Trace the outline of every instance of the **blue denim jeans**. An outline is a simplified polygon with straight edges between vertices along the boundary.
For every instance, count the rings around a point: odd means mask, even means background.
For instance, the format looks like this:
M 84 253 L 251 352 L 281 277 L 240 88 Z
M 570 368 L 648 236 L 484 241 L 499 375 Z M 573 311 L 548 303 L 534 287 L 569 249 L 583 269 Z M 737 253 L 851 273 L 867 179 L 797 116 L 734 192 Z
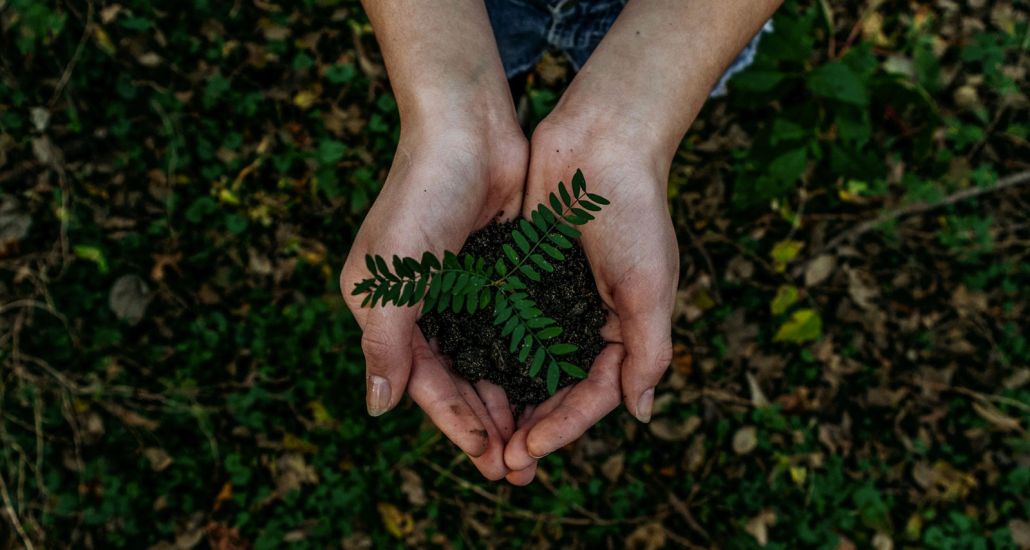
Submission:
M 486 0 L 486 5 L 507 76 L 511 78 L 531 70 L 546 50 L 551 49 L 563 52 L 577 71 L 582 67 L 621 11 L 627 0 Z M 773 28 L 770 20 L 743 50 L 725 72 L 711 93 L 712 97 L 726 93 L 726 83 L 728 79 L 748 66 L 753 60 L 761 36 Z

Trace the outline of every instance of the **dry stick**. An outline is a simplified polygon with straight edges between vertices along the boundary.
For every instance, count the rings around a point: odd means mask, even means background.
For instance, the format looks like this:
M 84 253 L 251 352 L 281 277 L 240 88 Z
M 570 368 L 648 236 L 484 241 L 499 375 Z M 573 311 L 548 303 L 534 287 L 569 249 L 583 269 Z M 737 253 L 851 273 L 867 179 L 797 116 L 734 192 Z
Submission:
M 65 68 L 59 81 L 55 88 L 53 95 L 47 107 L 52 108 L 60 98 L 62 92 L 70 79 L 74 68 L 80 58 L 85 46 L 86 41 L 92 30 L 93 25 L 94 7 L 93 0 L 88 0 L 86 21 L 84 29 L 76 49 L 71 59 Z
M 827 252 L 872 230 L 884 224 L 905 216 L 926 212 L 944 206 L 949 205 L 985 194 L 1017 186 L 1030 182 L 1030 171 L 1024 171 L 1000 179 L 991 186 L 968 188 L 952 194 L 936 202 L 917 202 L 904 207 L 886 212 L 874 219 L 865 221 L 850 229 L 837 235 L 818 251 L 812 254 L 812 257 Z
M 0 475 L 0 498 L 2 498 L 4 510 L 10 518 L 12 525 L 24 544 L 27 550 L 34 550 L 34 547 L 23 527 L 11 501 L 7 486 L 1 473 Z

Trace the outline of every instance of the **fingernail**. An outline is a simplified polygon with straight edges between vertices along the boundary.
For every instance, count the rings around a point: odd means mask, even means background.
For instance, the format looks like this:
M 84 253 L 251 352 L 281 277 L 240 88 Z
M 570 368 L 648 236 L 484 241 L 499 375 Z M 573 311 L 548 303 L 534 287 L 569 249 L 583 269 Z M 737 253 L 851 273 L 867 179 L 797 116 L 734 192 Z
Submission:
M 374 417 L 380 416 L 388 410 L 391 398 L 389 381 L 383 377 L 371 375 L 368 380 L 367 406 L 368 414 Z
M 652 387 L 645 391 L 640 397 L 637 406 L 637 417 L 640 422 L 647 423 L 650 421 L 652 413 L 654 398 L 654 388 Z
M 527 454 L 536 460 L 539 460 L 545 457 L 551 453 L 544 453 L 539 456 L 536 455 L 531 452 L 528 451 L 528 448 L 527 450 Z

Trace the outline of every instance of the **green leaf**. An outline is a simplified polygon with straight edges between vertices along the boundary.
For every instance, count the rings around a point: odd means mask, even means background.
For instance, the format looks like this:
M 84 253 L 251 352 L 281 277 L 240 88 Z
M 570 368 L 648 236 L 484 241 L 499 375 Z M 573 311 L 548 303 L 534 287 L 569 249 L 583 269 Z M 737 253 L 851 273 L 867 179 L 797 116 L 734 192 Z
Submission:
M 426 290 L 428 277 L 424 276 L 419 278 L 414 291 L 408 305 L 413 306 L 423 299 Z
M 508 319 L 508 320 L 502 328 L 501 335 L 502 337 L 511 334 L 514 329 L 519 325 L 519 321 L 518 317 L 514 316 Z
M 411 281 L 407 281 L 407 282 L 403 284 L 403 287 L 399 294 L 397 301 L 398 305 L 405 305 L 410 299 L 414 291 L 415 283 Z
M 869 98 L 865 83 L 849 66 L 840 62 L 835 61 L 824 64 L 809 72 L 806 78 L 806 85 L 813 94 L 830 99 L 863 107 L 868 106 Z
M 546 382 L 547 388 L 549 394 L 554 394 L 557 390 L 559 378 L 559 367 L 553 360 L 548 367 L 547 378 Z
M 778 342 L 786 342 L 798 344 L 818 340 L 822 335 L 822 322 L 817 312 L 812 309 L 803 309 L 794 312 L 789 320 L 782 325 L 773 339 Z
M 523 364 L 528 358 L 529 354 L 532 349 L 532 337 L 527 334 L 521 346 L 518 356 L 518 361 Z
M 446 292 L 442 292 L 436 305 L 438 312 L 443 312 L 449 307 L 452 296 Z
M 542 330 L 537 333 L 537 337 L 541 340 L 546 340 L 551 339 L 560 335 L 564 330 L 559 326 L 552 326 Z
M 440 262 L 435 255 L 431 252 L 422 252 L 422 270 L 425 271 L 436 270 L 440 269 Z
M 583 200 L 580 200 L 579 204 L 585 209 L 592 212 L 597 212 L 601 210 L 601 207 L 591 202 Z
M 477 296 L 474 294 L 470 294 L 466 297 L 465 304 L 465 309 L 467 314 L 471 315 L 476 312 L 478 305 Z
M 549 196 L 550 205 L 552 210 L 553 210 L 552 214 L 556 214 L 562 212 L 563 208 L 561 203 L 558 198 L 556 194 L 552 192 Z M 553 223 L 553 222 L 549 220 L 549 223 Z
M 434 300 L 438 298 L 442 289 L 442 277 L 439 273 L 435 273 L 431 275 L 431 280 L 429 284 L 429 294 Z
M 462 308 L 464 304 L 466 296 L 465 294 L 454 294 L 451 299 L 451 311 L 454 313 L 458 313 Z
M 518 229 L 512 231 L 511 235 L 516 244 L 523 253 L 529 252 L 530 246 L 526 238 Z
M 502 277 L 506 275 L 508 270 L 503 258 L 499 258 L 495 265 L 495 269 L 498 274 Z
M 371 302 L 372 298 L 372 293 L 368 293 L 362 301 L 361 306 L 359 306 L 363 308 L 365 307 Z
M 538 240 L 539 236 L 536 230 L 530 222 L 523 218 L 519 220 L 519 226 L 528 239 L 534 241 Z
M 559 191 L 562 201 L 566 207 L 571 207 L 572 203 L 572 199 L 564 183 L 565 182 L 559 182 Z M 555 210 L 559 212 L 562 210 L 560 208 Z
M 586 378 L 587 372 L 575 365 L 567 362 L 559 362 L 559 365 L 562 370 L 571 376 L 578 378 Z
M 550 239 L 553 243 L 562 248 L 568 249 L 573 247 L 571 242 L 561 235 L 556 233 L 548 234 L 548 239 Z
M 565 255 L 556 248 L 548 243 L 542 242 L 539 247 L 549 256 L 553 259 L 560 262 L 565 260 Z
M 402 260 L 399 256 L 393 254 L 392 259 L 392 263 L 395 273 L 402 277 L 409 278 L 407 277 L 411 277 L 415 274 L 410 271 L 408 267 Z
M 572 208 L 571 211 L 582 219 L 589 221 L 596 219 L 593 215 L 589 214 L 586 210 L 579 208 Z M 578 225 L 582 225 L 587 222 L 584 221 L 577 224 Z
M 531 213 L 532 222 L 536 227 L 539 231 L 544 233 L 548 231 L 547 223 L 542 212 L 540 211 L 547 208 L 541 204 L 538 208 Z
M 786 152 L 778 156 L 771 161 L 768 166 L 767 171 L 770 176 L 785 184 L 794 184 L 803 174 L 807 164 L 807 146 L 802 146 Z
M 502 245 L 502 249 L 505 254 L 511 262 L 516 266 L 519 262 L 519 257 L 515 250 L 508 244 L 506 243 Z
M 422 269 L 418 261 L 413 258 L 409 257 L 404 257 L 402 261 L 410 273 L 409 277 L 414 276 L 415 273 L 421 273 Z
M 369 272 L 374 276 L 378 273 L 376 264 L 372 256 L 366 253 L 365 257 L 366 265 Z
M 535 282 L 540 282 L 541 278 L 538 272 L 536 272 L 530 265 L 524 264 L 519 267 L 520 271 L 524 274 L 531 280 Z
M 526 328 L 524 325 L 518 324 L 520 325 L 516 326 L 512 334 L 511 342 L 509 348 L 509 352 L 514 353 L 519 343 L 522 339 L 525 334 Z
M 550 273 L 554 271 L 554 267 L 548 262 L 539 254 L 531 254 L 530 258 L 539 268 L 546 272 Z
M 785 312 L 797 301 L 799 292 L 796 286 L 784 284 L 779 287 L 775 296 L 770 305 L 770 308 L 773 315 L 779 315 Z
M 458 274 L 454 271 L 450 271 L 443 274 L 443 280 L 442 291 L 447 292 L 451 290 L 455 283 Z
M 384 277 L 389 280 L 394 281 L 400 280 L 394 275 L 390 271 L 385 260 L 382 256 L 376 255 L 375 260 L 380 276 Z
M 577 229 L 571 226 L 564 224 L 559 224 L 555 227 L 558 232 L 571 239 L 576 239 L 581 237 L 581 232 Z
M 483 287 L 480 292 L 479 305 L 479 309 L 483 309 L 487 307 L 491 300 L 491 293 L 489 287 Z
M 557 219 L 555 212 L 548 208 L 544 205 L 539 205 L 541 206 L 540 211 L 547 224 L 553 224 Z M 552 192 L 551 196 L 553 201 L 557 201 L 557 198 Z M 560 202 L 559 205 L 559 211 L 560 209 Z
M 538 375 L 543 365 L 546 355 L 545 349 L 542 347 L 538 347 L 535 351 L 528 375 L 532 378 Z
M 557 344 L 553 344 L 547 347 L 549 353 L 556 356 L 565 355 L 572 353 L 578 350 L 578 346 L 573 344 L 563 343 L 559 343 Z
M 546 317 L 540 316 L 527 320 L 527 325 L 531 328 L 535 329 L 542 328 L 555 323 L 554 319 Z
M 580 169 L 577 169 L 572 179 L 572 190 L 574 195 L 579 196 L 586 188 L 586 184 L 585 179 Z
M 587 193 L 587 197 L 592 201 L 602 206 L 609 205 L 610 201 L 604 197 L 600 195 L 592 193 Z
M 366 292 L 373 287 L 376 281 L 375 279 L 365 279 L 355 284 L 355 287 L 351 294 L 354 296 L 359 295 Z

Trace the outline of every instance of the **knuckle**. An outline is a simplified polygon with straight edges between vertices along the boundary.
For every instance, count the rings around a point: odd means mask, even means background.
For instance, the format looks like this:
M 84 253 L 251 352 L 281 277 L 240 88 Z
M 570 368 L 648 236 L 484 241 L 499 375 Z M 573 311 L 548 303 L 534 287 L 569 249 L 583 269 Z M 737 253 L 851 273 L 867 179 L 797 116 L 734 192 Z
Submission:
M 369 326 L 363 333 L 361 339 L 361 348 L 371 369 L 374 363 L 378 363 L 386 358 L 397 346 L 395 339 L 391 338 L 382 330 L 374 326 Z

